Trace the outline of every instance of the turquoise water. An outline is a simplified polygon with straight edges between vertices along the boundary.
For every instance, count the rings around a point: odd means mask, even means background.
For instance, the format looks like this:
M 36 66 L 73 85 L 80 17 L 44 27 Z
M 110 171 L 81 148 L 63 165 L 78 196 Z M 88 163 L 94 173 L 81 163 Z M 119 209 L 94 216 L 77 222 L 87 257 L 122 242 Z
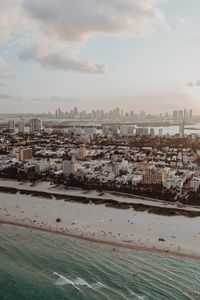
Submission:
M 122 249 L 116 249 L 114 252 L 112 247 L 99 245 L 86 242 L 78 241 L 61 236 L 37 231 L 9 226 L 1 225 L 0 228 L 0 300 L 44 300 L 85 299 L 89 300 L 102 299 L 145 299 L 160 300 L 164 299 L 168 300 L 179 299 L 200 299 L 200 264 L 196 261 L 182 260 L 174 258 L 170 258 Z

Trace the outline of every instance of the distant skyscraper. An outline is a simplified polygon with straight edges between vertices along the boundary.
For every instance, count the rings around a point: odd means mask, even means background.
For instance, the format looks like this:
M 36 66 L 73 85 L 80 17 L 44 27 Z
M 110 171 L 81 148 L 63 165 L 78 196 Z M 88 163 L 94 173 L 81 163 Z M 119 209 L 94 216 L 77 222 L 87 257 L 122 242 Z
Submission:
M 144 131 L 143 127 L 140 127 L 136 128 L 136 135 L 140 135 L 138 136 L 144 135 Z
M 21 120 L 18 125 L 18 133 L 24 133 L 25 129 L 25 122 L 22 120 Z
M 140 115 L 141 120 L 145 119 L 145 113 L 146 112 L 142 111 L 141 110 Z
M 187 112 L 185 108 L 184 110 L 184 119 L 188 118 L 187 117 Z
M 159 136 L 163 136 L 163 129 L 161 128 L 159 128 Z
M 7 124 L 7 129 L 10 130 L 15 130 L 15 121 L 13 120 L 9 120 Z
M 136 128 L 136 135 L 143 136 L 150 134 L 149 133 L 149 128 L 143 127 L 140 127 Z
M 190 109 L 189 114 L 190 119 L 192 119 L 193 115 L 193 113 L 192 109 Z
M 174 110 L 173 113 L 173 119 L 177 119 L 178 115 L 177 110 Z
M 35 133 L 40 132 L 42 129 L 42 121 L 38 118 L 32 118 L 30 121 L 30 133 L 34 134 Z
M 183 110 L 179 110 L 178 113 L 178 117 L 179 119 L 183 119 Z
M 132 136 L 134 131 L 134 128 L 131 126 L 126 126 L 124 125 L 120 127 L 120 135 L 123 136 Z
M 153 136 L 155 135 L 155 129 L 154 128 L 150 128 L 150 135 Z
M 184 121 L 180 123 L 179 128 L 179 137 L 182 138 L 184 137 L 184 129 L 185 125 Z

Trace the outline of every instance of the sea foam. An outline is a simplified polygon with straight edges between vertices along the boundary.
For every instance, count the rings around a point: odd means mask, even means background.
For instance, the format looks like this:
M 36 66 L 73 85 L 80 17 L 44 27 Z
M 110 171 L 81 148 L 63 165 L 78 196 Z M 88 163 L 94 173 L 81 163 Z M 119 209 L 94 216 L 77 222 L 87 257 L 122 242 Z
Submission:
M 104 285 L 100 282 L 98 282 L 94 284 L 89 284 L 83 279 L 79 277 L 78 276 L 75 280 L 71 280 L 64 276 L 57 273 L 58 272 L 53 272 L 53 275 L 57 276 L 58 278 L 55 283 L 57 285 L 71 285 L 76 287 L 77 286 L 84 286 L 93 289 L 98 289 L 104 287 Z

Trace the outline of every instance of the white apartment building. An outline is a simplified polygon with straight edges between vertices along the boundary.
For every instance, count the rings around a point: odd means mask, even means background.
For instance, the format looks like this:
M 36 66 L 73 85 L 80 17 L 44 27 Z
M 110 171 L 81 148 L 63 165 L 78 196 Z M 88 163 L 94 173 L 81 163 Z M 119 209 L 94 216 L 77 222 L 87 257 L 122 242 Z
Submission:
M 74 159 L 73 157 L 72 160 L 67 160 L 63 161 L 63 173 L 64 175 L 69 176 L 71 174 L 75 174 L 77 172 L 78 168 L 78 164 Z
M 181 190 L 183 187 L 184 183 L 186 179 L 186 177 L 174 176 L 172 176 L 164 180 L 163 185 L 163 187 L 167 189 L 167 190 L 172 189 L 176 189 Z
M 200 177 L 193 177 L 189 183 L 189 186 L 191 190 L 195 192 L 199 189 L 200 185 Z
M 40 161 L 36 163 L 35 166 L 35 171 L 38 175 L 39 174 L 49 171 L 47 170 L 50 170 L 50 163 L 47 161 Z
M 138 184 L 142 182 L 142 180 L 143 176 L 138 174 L 139 175 L 135 174 L 134 174 L 131 180 L 133 186 L 137 186 Z
M 115 176 L 119 176 L 121 168 L 121 164 L 116 162 L 113 162 L 112 165 L 112 172 L 113 172 Z
M 134 132 L 134 128 L 130 126 L 121 126 L 120 129 L 120 135 L 123 136 L 133 136 Z

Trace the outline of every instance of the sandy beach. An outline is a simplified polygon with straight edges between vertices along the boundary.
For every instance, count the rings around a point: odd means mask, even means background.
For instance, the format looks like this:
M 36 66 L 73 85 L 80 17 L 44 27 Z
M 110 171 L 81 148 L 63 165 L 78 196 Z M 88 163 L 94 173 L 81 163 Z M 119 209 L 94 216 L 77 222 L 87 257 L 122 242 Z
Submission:
M 121 246 L 136 249 L 159 252 L 168 255 L 188 256 L 189 257 L 200 258 L 200 217 L 190 218 L 182 216 L 173 217 L 156 215 L 145 212 L 137 212 L 132 209 L 123 210 L 106 207 L 102 205 L 75 203 L 62 200 L 48 199 L 17 194 L 12 195 L 0 193 L 0 224 L 12 224 L 69 235 L 75 237 L 97 242 L 106 243 L 114 246 Z M 57 222 L 57 218 L 60 218 L 60 222 Z M 44 190 L 44 182 L 42 187 Z
M 170 203 L 155 199 L 137 196 L 114 192 L 104 192 L 102 196 L 98 194 L 100 193 L 94 190 L 89 191 L 85 191 L 81 189 L 76 188 L 66 189 L 62 186 L 51 186 L 49 182 L 42 181 L 37 183 L 38 184 L 33 185 L 28 182 L 20 182 L 13 180 L 6 180 L 0 179 L 0 187 L 12 188 L 16 188 L 18 190 L 34 191 L 43 192 L 51 194 L 51 193 L 59 195 L 78 197 L 83 197 L 87 199 L 99 199 L 108 200 L 113 199 L 111 200 L 118 201 L 128 203 L 143 204 L 155 207 L 163 207 L 181 209 L 183 208 L 179 207 L 174 203 Z M 196 211 L 200 212 L 200 207 L 192 206 L 185 206 L 183 210 Z

